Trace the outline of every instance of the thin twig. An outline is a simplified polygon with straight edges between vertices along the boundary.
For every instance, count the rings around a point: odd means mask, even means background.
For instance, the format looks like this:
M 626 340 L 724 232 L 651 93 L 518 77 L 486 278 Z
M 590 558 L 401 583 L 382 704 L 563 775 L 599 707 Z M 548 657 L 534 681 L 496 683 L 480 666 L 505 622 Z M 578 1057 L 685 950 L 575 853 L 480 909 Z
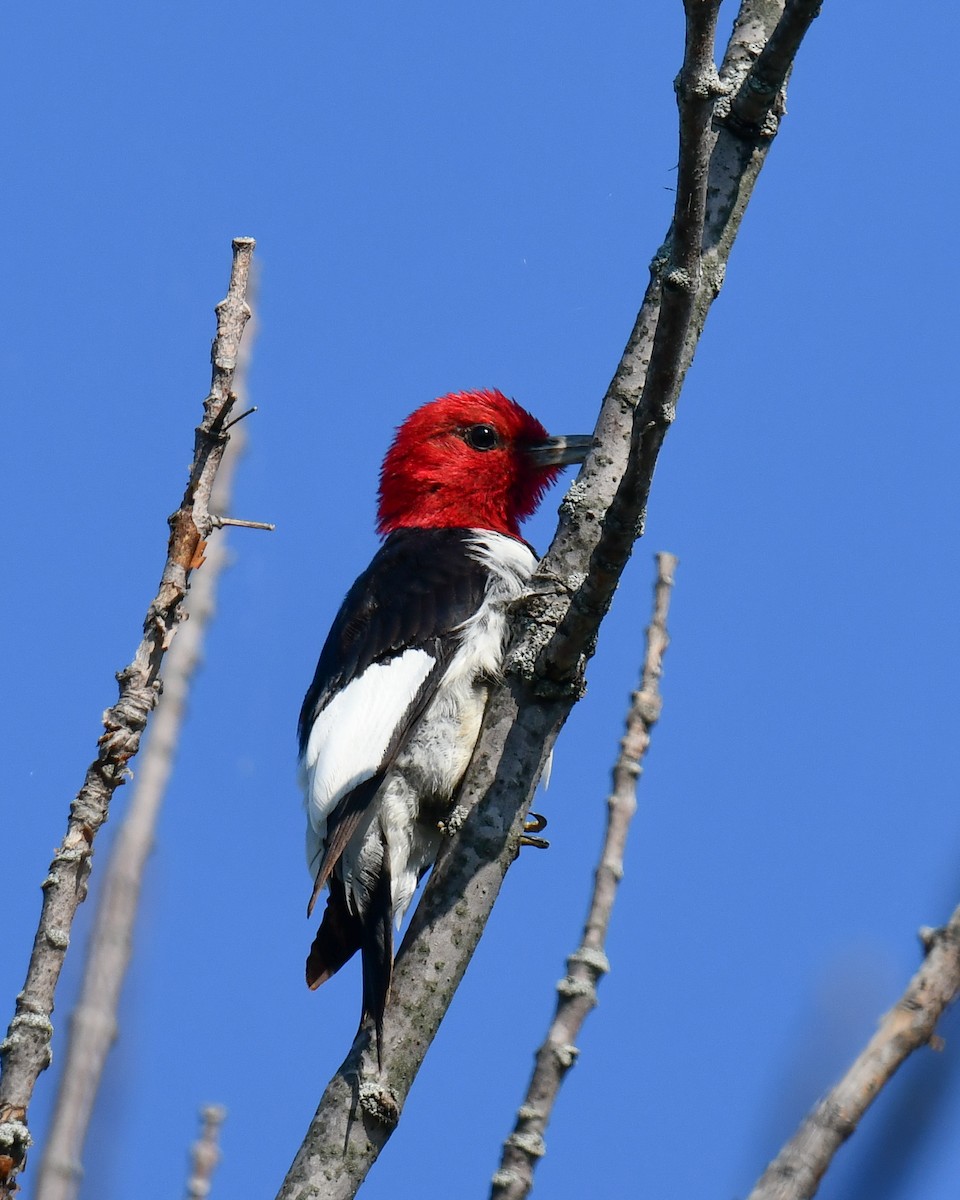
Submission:
M 795 1135 L 787 1142 L 760 1178 L 748 1200 L 807 1200 L 814 1195 L 837 1150 L 854 1132 L 867 1109 L 910 1054 L 930 1042 L 942 1013 L 960 994 L 960 906 L 943 928 L 920 930 L 927 957 L 898 1002 L 882 1019 L 878 1029 L 844 1076 L 809 1113 Z
M 55 992 L 77 908 L 85 897 L 94 837 L 107 818 L 111 796 L 128 775 L 128 764 L 137 752 L 146 722 L 158 699 L 160 664 L 177 630 L 191 573 L 203 560 L 205 541 L 211 530 L 209 507 L 211 490 L 228 439 L 222 430 L 232 405 L 231 387 L 242 333 L 250 312 L 244 299 L 255 240 L 241 237 L 233 241 L 233 262 L 227 297 L 217 305 L 218 326 L 211 354 L 213 365 L 211 390 L 204 402 L 204 417 L 196 432 L 193 464 L 180 508 L 169 518 L 171 532 L 159 591 L 146 613 L 143 638 L 131 663 L 117 676 L 121 691 L 117 703 L 104 714 L 105 733 L 100 737 L 98 755 L 88 769 L 84 784 L 71 806 L 66 835 L 43 883 L 43 905 L 24 987 L 17 998 L 16 1011 L 2 1045 L 3 1069 L 0 1079 L 0 1200 L 8 1200 L 30 1143 L 27 1110 L 37 1078 L 50 1063 L 51 1019 Z
M 242 412 L 224 425 L 224 432 L 228 431 L 235 426 L 248 417 L 254 414 L 258 411 L 258 406 L 252 406 Z
M 192 1168 L 186 1191 L 186 1200 L 206 1200 L 210 1193 L 212 1177 L 221 1157 L 218 1139 L 219 1130 L 226 1116 L 226 1109 L 219 1105 L 207 1105 L 200 1110 L 201 1126 L 200 1138 L 193 1144 L 191 1155 Z
M 345 1200 L 353 1195 L 395 1127 L 411 1085 L 471 957 L 516 851 L 536 781 L 558 732 L 582 690 L 582 672 L 627 557 L 642 530 L 646 498 L 669 417 L 711 304 L 717 295 L 740 222 L 771 144 L 770 139 L 715 123 L 704 135 L 713 145 L 705 187 L 699 285 L 689 320 L 674 322 L 673 343 L 657 352 L 674 359 L 657 372 L 661 383 L 647 394 L 645 386 L 663 302 L 663 277 L 674 230 L 651 266 L 651 280 L 633 331 L 603 403 L 595 432 L 595 447 L 563 502 L 559 531 L 531 583 L 530 594 L 512 611 L 511 640 L 502 683 L 492 689 L 477 747 L 457 799 L 463 818 L 456 836 L 444 844 L 398 954 L 381 1042 L 382 1069 L 370 1047 L 370 1030 L 364 1029 L 326 1090 L 277 1200 Z M 735 94 L 784 11 L 782 0 L 743 0 L 719 75 L 725 92 Z M 700 153 L 688 144 L 682 153 Z M 682 169 L 683 178 L 700 176 Z
M 79 998 L 71 1015 L 64 1063 L 37 1176 L 34 1200 L 74 1200 L 82 1177 L 83 1148 L 109 1050 L 116 1036 L 118 1004 L 133 948 L 133 935 L 146 863 L 153 847 L 156 826 L 176 756 L 192 678 L 201 662 L 206 628 L 215 613 L 218 580 L 230 557 L 225 535 L 214 538 L 205 551 L 204 568 L 193 577 L 184 607 L 186 619 L 163 662 L 162 694 L 151 722 L 149 736 L 139 758 L 135 785 L 115 838 L 102 880 L 90 937 Z M 234 472 L 246 445 L 245 429 L 237 429 L 225 450 L 211 494 L 211 503 L 219 509 L 230 504 Z M 256 322 L 251 319 L 238 351 L 233 385 L 234 401 L 243 400 Z
M 669 553 L 658 554 L 652 619 L 646 633 L 646 651 L 639 690 L 633 693 L 620 750 L 613 772 L 613 789 L 607 801 L 608 810 L 606 830 L 581 943 L 567 961 L 567 975 L 557 985 L 558 998 L 554 1017 L 545 1040 L 537 1052 L 533 1073 L 513 1130 L 504 1144 L 500 1165 L 492 1180 L 491 1200 L 522 1200 L 532 1189 L 534 1167 L 545 1152 L 544 1134 L 563 1080 L 580 1053 L 576 1041 L 585 1020 L 597 1001 L 596 991 L 600 978 L 610 969 L 605 952 L 606 935 L 621 878 L 628 827 L 637 808 L 637 784 L 653 727 L 659 718 L 662 704 L 659 688 L 663 656 L 669 643 L 666 625 L 677 558 Z
M 276 527 L 273 523 L 258 522 L 226 517 L 215 515 L 211 515 L 211 523 L 214 528 L 235 527 L 270 531 L 274 531 Z

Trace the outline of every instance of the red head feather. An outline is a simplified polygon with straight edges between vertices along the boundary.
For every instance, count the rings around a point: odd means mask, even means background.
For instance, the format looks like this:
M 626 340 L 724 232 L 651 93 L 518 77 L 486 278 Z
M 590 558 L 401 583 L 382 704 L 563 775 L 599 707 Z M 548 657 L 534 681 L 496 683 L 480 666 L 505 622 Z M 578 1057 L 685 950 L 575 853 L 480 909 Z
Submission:
M 550 444 L 545 427 L 522 407 L 498 391 L 473 391 L 445 395 L 420 407 L 402 423 L 385 458 L 381 472 L 377 529 L 382 535 L 403 527 L 477 527 L 519 537 L 519 523 L 533 513 L 546 489 L 558 475 L 561 462 L 574 460 L 555 457 L 553 463 L 538 462 L 533 453 Z

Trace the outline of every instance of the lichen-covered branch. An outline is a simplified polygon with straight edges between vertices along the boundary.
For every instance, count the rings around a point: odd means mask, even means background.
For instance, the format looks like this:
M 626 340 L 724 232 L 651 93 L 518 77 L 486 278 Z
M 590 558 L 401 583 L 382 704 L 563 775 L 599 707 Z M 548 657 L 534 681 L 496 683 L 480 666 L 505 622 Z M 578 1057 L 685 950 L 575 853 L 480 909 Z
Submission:
M 756 61 L 731 100 L 728 118 L 744 130 L 773 135 L 785 108 L 783 90 L 800 44 L 813 20 L 819 15 L 822 0 L 787 0 L 782 16 Z
M 659 688 L 663 656 L 669 643 L 666 624 L 677 558 L 662 552 L 657 557 L 653 612 L 647 631 L 645 656 L 639 689 L 633 693 L 618 757 L 613 769 L 613 788 L 607 802 L 607 824 L 581 943 L 567 961 L 567 974 L 557 985 L 558 996 L 555 1014 L 545 1039 L 536 1054 L 534 1070 L 513 1130 L 504 1143 L 500 1165 L 492 1180 L 491 1200 L 523 1200 L 532 1188 L 534 1167 L 545 1152 L 544 1134 L 562 1083 L 579 1054 L 576 1042 L 584 1022 L 596 1003 L 597 984 L 609 967 L 605 951 L 606 936 L 623 869 L 627 833 L 637 806 L 637 783 L 654 724 L 658 721 L 662 703 Z
M 844 1076 L 809 1113 L 798 1130 L 765 1171 L 747 1200 L 808 1200 L 813 1197 L 838 1148 L 853 1134 L 867 1109 L 910 1054 L 930 1042 L 942 1013 L 960 994 L 960 906 L 943 928 L 920 930 L 926 953 L 925 960 L 896 1005 L 884 1016 L 876 1032 Z
M 95 836 L 106 819 L 113 792 L 126 778 L 148 718 L 158 699 L 160 666 L 180 622 L 190 574 L 203 562 L 205 540 L 213 527 L 210 511 L 211 490 L 229 437 L 224 428 L 235 399 L 231 389 L 241 338 L 249 313 L 245 297 L 254 245 L 253 238 L 237 238 L 233 243 L 233 262 L 227 296 L 217 307 L 217 333 L 211 352 L 213 366 L 211 390 L 204 402 L 204 416 L 196 431 L 193 463 L 180 507 L 169 519 L 171 533 L 159 589 L 147 612 L 142 639 L 132 662 L 118 674 L 119 700 L 104 715 L 105 731 L 99 740 L 97 756 L 87 771 L 83 786 L 71 805 L 66 834 L 44 881 L 41 915 L 23 990 L 17 998 L 15 1014 L 0 1048 L 3 1060 L 0 1081 L 0 1200 L 8 1200 L 30 1143 L 26 1114 L 38 1075 L 50 1064 L 54 996 L 77 908 L 85 897 Z
M 162 664 L 162 692 L 140 757 L 133 792 L 120 823 L 101 882 L 86 957 L 80 994 L 70 1018 L 64 1063 L 58 1083 L 53 1115 L 44 1141 L 33 1200 L 75 1200 L 82 1176 L 82 1151 L 107 1057 L 116 1035 L 119 1000 L 133 948 L 133 938 L 145 868 L 153 847 L 156 825 L 174 764 L 193 677 L 202 660 L 205 631 L 214 614 L 219 577 L 229 558 L 225 533 L 212 539 L 205 552 L 204 569 L 193 579 L 184 606 L 186 618 Z M 225 522 L 217 515 L 230 508 L 234 472 L 246 442 L 243 424 L 230 434 L 211 493 L 211 521 L 216 528 Z M 254 329 L 251 322 L 241 343 L 231 389 L 239 405 L 245 402 L 245 378 Z
M 633 331 L 600 410 L 593 449 L 562 505 L 559 531 L 511 621 L 512 639 L 502 683 L 492 691 L 479 741 L 458 798 L 462 819 L 457 836 L 444 845 L 399 952 L 381 1041 L 382 1071 L 364 1030 L 325 1092 L 277 1200 L 351 1198 L 397 1123 L 407 1093 L 479 939 L 506 872 L 515 857 L 523 823 L 542 766 L 582 686 L 582 672 L 624 566 L 643 527 L 646 502 L 657 458 L 708 310 L 719 291 L 730 250 L 776 129 L 748 128 L 729 119 L 729 100 L 739 92 L 784 12 L 784 0 L 743 0 L 717 80 L 703 54 L 716 14 L 713 0 L 687 2 L 687 43 L 678 92 L 681 109 L 681 155 L 674 220 L 664 246 L 653 260 L 649 285 Z

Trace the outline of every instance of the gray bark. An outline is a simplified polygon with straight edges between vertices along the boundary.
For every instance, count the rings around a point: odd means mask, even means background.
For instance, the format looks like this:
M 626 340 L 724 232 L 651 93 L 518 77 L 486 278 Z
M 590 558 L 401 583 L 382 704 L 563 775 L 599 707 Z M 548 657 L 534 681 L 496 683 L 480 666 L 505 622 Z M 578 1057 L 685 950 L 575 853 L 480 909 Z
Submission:
M 0 1048 L 0 1200 L 9 1200 L 31 1141 L 26 1114 L 38 1075 L 50 1064 L 54 996 L 78 905 L 85 899 L 95 835 L 106 820 L 113 792 L 128 778 L 128 765 L 137 753 L 144 728 L 160 694 L 160 666 L 179 624 L 191 574 L 202 562 L 205 540 L 214 525 L 209 509 L 211 491 L 229 436 L 225 428 L 234 400 L 231 387 L 243 330 L 249 315 L 245 295 L 254 245 L 253 238 L 240 238 L 233 241 L 233 263 L 227 297 L 217 305 L 218 327 L 211 354 L 213 366 L 211 390 L 204 402 L 204 416 L 196 431 L 193 464 L 180 508 L 170 518 L 171 531 L 159 591 L 147 610 L 142 639 L 132 662 L 119 673 L 120 699 L 103 716 L 105 731 L 99 739 L 97 757 L 89 767 L 82 788 L 71 805 L 66 835 L 42 884 L 44 894 L 40 918 L 24 987 L 16 1001 L 16 1010 Z
M 750 123 L 730 116 L 764 47 L 782 20 L 809 25 L 818 6 L 765 0 L 743 0 L 719 74 L 707 52 L 717 5 L 711 0 L 687 0 L 687 48 L 679 81 L 681 143 L 675 220 L 651 267 L 651 278 L 635 327 L 603 402 L 595 431 L 596 444 L 563 502 L 558 533 L 513 616 L 504 680 L 492 693 L 481 736 L 459 796 L 460 830 L 443 848 L 399 952 L 383 1033 L 381 1072 L 364 1029 L 323 1096 L 277 1200 L 344 1199 L 353 1196 L 398 1121 L 406 1095 L 473 952 L 519 843 L 523 822 L 544 761 L 582 687 L 583 670 L 624 565 L 643 527 L 647 498 L 660 448 L 674 415 L 677 397 L 710 307 L 720 288 L 730 250 L 783 110 L 782 87 L 791 59 L 781 55 L 779 87 L 767 61 L 763 85 L 770 97 L 761 120 Z

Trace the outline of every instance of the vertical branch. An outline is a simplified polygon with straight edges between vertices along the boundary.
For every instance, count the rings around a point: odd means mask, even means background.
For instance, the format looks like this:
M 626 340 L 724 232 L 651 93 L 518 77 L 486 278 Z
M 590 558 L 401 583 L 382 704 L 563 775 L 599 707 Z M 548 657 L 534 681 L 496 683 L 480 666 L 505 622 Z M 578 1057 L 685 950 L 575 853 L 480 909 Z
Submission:
M 658 554 L 652 619 L 646 634 L 646 651 L 639 689 L 633 694 L 617 761 L 613 770 L 613 789 L 608 799 L 607 826 L 581 943 L 567 961 L 567 975 L 557 985 L 558 998 L 554 1017 L 545 1040 L 536 1054 L 533 1075 L 517 1115 L 514 1130 L 505 1141 L 499 1168 L 492 1179 L 491 1200 L 523 1200 L 532 1189 L 535 1164 L 545 1152 L 544 1134 L 563 1081 L 580 1053 L 575 1041 L 590 1011 L 596 1004 L 596 989 L 602 975 L 610 969 L 604 946 L 620 880 L 629 825 L 637 807 L 637 784 L 653 727 L 659 718 L 662 704 L 659 688 L 663 656 L 669 643 L 666 624 L 677 558 L 669 553 Z
M 245 296 L 255 241 L 249 237 L 233 241 L 233 261 L 227 297 L 217 305 L 217 333 L 211 352 L 213 366 L 211 389 L 204 403 L 204 415 L 195 435 L 194 458 L 180 508 L 169 519 L 171 531 L 159 591 L 147 610 L 142 639 L 132 662 L 118 674 L 119 700 L 104 715 L 105 732 L 99 739 L 97 756 L 88 769 L 83 786 L 71 805 L 66 834 L 43 883 L 42 909 L 24 987 L 17 998 L 15 1014 L 0 1048 L 4 1064 L 0 1078 L 0 1200 L 9 1200 L 31 1139 L 26 1115 L 37 1077 L 50 1064 L 54 996 L 77 908 L 85 897 L 94 837 L 107 818 L 112 794 L 125 780 L 149 716 L 159 697 L 159 667 L 177 629 L 190 575 L 203 561 L 205 541 L 213 525 L 209 509 L 211 490 L 228 438 L 224 427 L 234 400 L 231 388 L 241 338 L 249 313 Z
M 51 1123 L 46 1137 L 36 1183 L 35 1200 L 73 1200 L 81 1186 L 83 1148 L 109 1050 L 116 1036 L 119 1000 L 132 952 L 134 929 L 146 863 L 153 847 L 156 827 L 178 747 L 192 678 L 201 662 L 206 628 L 214 614 L 220 574 L 229 560 L 225 534 L 218 535 L 207 548 L 203 568 L 192 581 L 184 607 L 185 621 L 162 664 L 162 692 L 139 763 L 132 797 L 120 824 L 103 879 L 90 937 L 80 995 L 71 1016 L 63 1069 L 59 1080 Z M 225 450 L 211 493 L 214 524 L 230 505 L 234 472 L 246 444 L 245 425 L 237 425 Z M 246 399 L 246 375 L 255 328 L 252 322 L 238 352 L 233 387 L 236 405 L 243 407 Z
M 220 1160 L 221 1155 L 218 1141 L 219 1129 L 226 1117 L 226 1109 L 219 1105 L 208 1105 L 201 1109 L 200 1115 L 202 1124 L 200 1138 L 194 1144 L 192 1150 L 192 1168 L 186 1191 L 186 1200 L 206 1200 L 210 1193 L 212 1176 Z

